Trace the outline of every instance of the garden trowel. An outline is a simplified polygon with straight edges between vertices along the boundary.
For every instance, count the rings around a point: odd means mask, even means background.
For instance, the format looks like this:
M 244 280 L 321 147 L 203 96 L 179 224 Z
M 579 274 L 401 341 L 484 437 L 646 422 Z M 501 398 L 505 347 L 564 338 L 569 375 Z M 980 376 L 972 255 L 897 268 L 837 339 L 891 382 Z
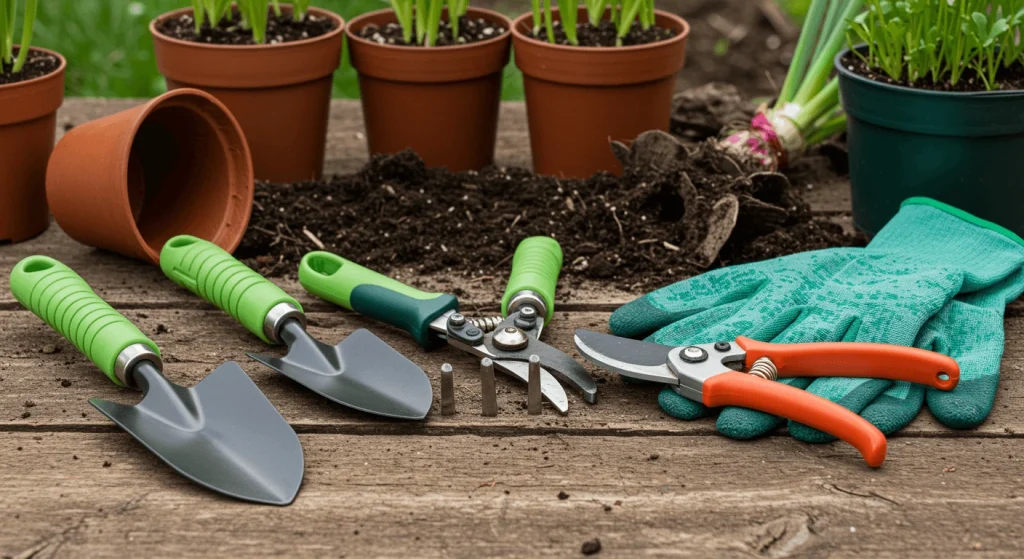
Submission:
M 425 418 L 432 404 L 432 389 L 428 378 L 422 369 L 365 329 L 359 329 L 337 345 L 327 345 L 311 337 L 306 330 L 306 319 L 299 303 L 274 284 L 240 262 L 215 244 L 191 236 L 184 235 L 171 238 L 163 247 L 160 258 L 161 268 L 170 279 L 227 312 L 264 341 L 272 344 L 285 343 L 290 351 L 282 358 L 248 354 L 253 358 L 332 401 L 365 412 L 392 418 L 417 420 Z
M 140 389 L 145 397 L 135 406 L 91 398 L 90 403 L 178 472 L 198 484 L 236 498 L 268 504 L 287 505 L 295 499 L 303 478 L 304 464 L 302 448 L 294 431 L 235 361 L 223 364 L 191 389 L 176 385 L 162 375 L 159 349 L 138 328 L 96 295 L 85 281 L 64 264 L 46 256 L 31 256 L 21 261 L 10 274 L 11 291 L 21 303 L 76 346 L 117 385 Z

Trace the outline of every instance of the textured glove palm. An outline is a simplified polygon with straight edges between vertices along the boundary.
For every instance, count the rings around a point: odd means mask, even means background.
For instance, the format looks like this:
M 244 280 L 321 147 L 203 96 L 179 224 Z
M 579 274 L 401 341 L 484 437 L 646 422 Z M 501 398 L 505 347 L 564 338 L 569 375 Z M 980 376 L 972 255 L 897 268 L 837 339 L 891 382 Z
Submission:
M 1002 345 L 1001 315 L 1007 299 L 1018 296 L 1018 279 L 1024 259 L 1024 241 L 1003 229 L 931 200 L 918 199 L 908 202 L 867 248 L 816 251 L 719 270 L 660 289 L 619 308 L 610 319 L 613 333 L 673 345 L 731 340 L 740 335 L 778 343 L 849 341 L 916 345 L 958 356 L 968 344 L 960 341 L 967 317 L 972 317 L 987 330 L 977 333 L 978 343 L 998 344 L 995 360 L 996 380 Z M 809 390 L 859 412 L 887 433 L 903 427 L 919 412 L 924 389 L 886 380 L 833 378 L 816 380 L 796 379 L 784 381 Z M 729 407 L 719 416 L 718 429 L 733 438 L 754 438 L 778 426 L 780 419 L 750 410 Z M 692 419 L 706 414 L 705 407 L 665 389 L 658 398 L 663 409 L 675 418 Z M 991 350 L 986 350 L 986 363 L 961 363 L 964 386 L 945 398 L 961 398 L 977 378 L 992 379 Z M 827 440 L 823 433 L 793 424 L 794 436 L 808 440 Z M 974 403 L 989 398 L 986 390 L 971 398 Z

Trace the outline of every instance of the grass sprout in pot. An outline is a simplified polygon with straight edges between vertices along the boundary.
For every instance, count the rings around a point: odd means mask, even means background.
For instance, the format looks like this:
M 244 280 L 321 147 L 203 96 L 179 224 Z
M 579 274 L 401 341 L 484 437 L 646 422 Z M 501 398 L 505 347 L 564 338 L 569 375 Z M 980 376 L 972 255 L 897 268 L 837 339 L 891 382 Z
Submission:
M 208 240 L 232 252 L 242 239 L 252 209 L 254 181 L 251 158 L 240 126 L 223 104 L 207 93 L 189 88 L 169 91 L 145 104 L 77 126 L 68 132 L 54 149 L 46 173 L 46 195 L 55 220 L 69 236 L 85 244 L 158 264 L 160 251 L 167 239 L 184 233 Z
M 17 2 L 0 0 L 0 245 L 24 241 L 45 231 L 49 223 L 45 193 L 45 175 L 47 162 L 54 145 L 57 109 L 63 104 L 66 60 L 56 52 L 29 46 L 33 34 L 37 2 L 33 0 L 24 3 L 19 26 L 15 25 L 14 17 L 18 15 Z
M 535 0 L 533 11 L 517 18 L 513 23 L 513 41 L 516 64 L 523 72 L 533 166 L 538 174 L 586 178 L 601 170 L 621 174 L 622 168 L 609 147 L 610 140 L 629 142 L 646 130 L 669 130 L 672 96 L 677 74 L 685 63 L 685 46 L 690 28 L 687 22 L 674 14 L 654 10 L 652 1 L 642 0 L 614 1 L 608 10 L 605 2 L 591 2 L 577 9 L 575 2 L 557 2 L 558 9 L 549 0 Z
M 368 147 L 371 154 L 394 153 L 411 148 L 432 168 L 443 167 L 452 171 L 477 170 L 493 163 L 504 68 L 509 61 L 511 20 L 495 11 L 467 7 L 465 1 L 449 1 L 442 10 L 443 0 L 420 0 L 414 3 L 424 9 L 416 11 L 413 0 L 395 0 L 394 8 L 366 13 L 350 21 L 346 32 L 351 63 L 358 73 Z
M 169 89 L 186 87 L 204 90 L 224 103 L 242 126 L 251 149 L 257 179 L 281 182 L 316 179 L 322 176 L 333 74 L 340 64 L 344 21 L 329 11 L 309 7 L 308 1 L 287 5 L 265 0 L 239 0 L 233 10 L 230 2 L 197 2 L 196 6 L 207 5 L 196 14 L 191 7 L 157 16 L 150 24 L 157 66 Z
M 933 49 L 910 57 L 903 40 L 922 45 L 914 36 L 894 38 L 884 34 L 884 26 L 895 17 L 910 17 L 899 3 L 879 17 L 873 6 L 852 24 L 855 39 L 866 43 L 839 54 L 833 63 L 839 74 L 842 103 L 848 118 L 847 128 L 854 225 L 872 235 L 894 216 L 905 199 L 916 196 L 931 197 L 1024 235 L 1024 191 L 1019 187 L 1024 169 L 1024 59 L 1019 42 L 1021 17 L 1009 18 L 986 8 L 988 1 L 966 0 L 951 7 L 945 0 L 932 0 L 927 8 L 940 23 L 921 32 L 939 38 Z M 963 8 L 969 16 L 960 17 Z

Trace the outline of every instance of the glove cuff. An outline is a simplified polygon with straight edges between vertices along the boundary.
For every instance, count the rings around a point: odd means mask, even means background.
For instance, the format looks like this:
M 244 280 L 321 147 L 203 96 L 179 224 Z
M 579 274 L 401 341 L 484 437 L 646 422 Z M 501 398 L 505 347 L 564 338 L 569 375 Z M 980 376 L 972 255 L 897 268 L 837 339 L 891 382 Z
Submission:
M 1018 244 L 1024 247 L 1024 239 L 1012 231 L 1002 226 L 995 223 L 978 217 L 970 213 L 950 205 L 928 197 L 910 197 L 900 204 L 901 209 L 911 205 L 924 205 L 932 207 L 952 215 L 969 223 L 998 233 L 1008 238 Z

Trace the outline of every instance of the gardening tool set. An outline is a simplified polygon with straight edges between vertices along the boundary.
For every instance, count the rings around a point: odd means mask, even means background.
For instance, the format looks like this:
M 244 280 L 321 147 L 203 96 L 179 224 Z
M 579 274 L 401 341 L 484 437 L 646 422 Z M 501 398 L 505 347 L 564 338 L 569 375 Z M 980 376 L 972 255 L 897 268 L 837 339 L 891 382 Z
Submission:
M 909 424 L 926 403 L 937 420 L 955 429 L 978 426 L 993 408 L 1003 347 L 1003 311 L 1024 289 L 1024 239 L 1008 229 L 931 198 L 909 198 L 892 218 L 894 198 L 867 229 L 886 223 L 867 247 L 823 250 L 721 269 L 659 289 L 617 309 L 610 318 L 611 334 L 577 329 L 574 344 L 585 360 L 630 379 L 664 385 L 658 404 L 673 418 L 695 419 L 720 406 L 717 429 L 731 438 L 753 439 L 787 422 L 791 436 L 811 443 L 841 439 L 853 445 L 873 468 L 884 463 L 887 435 Z M 324 33 L 296 45 L 317 60 L 307 65 L 282 62 L 290 48 L 261 44 L 259 49 L 214 48 L 160 34 L 164 25 L 187 12 L 165 14 L 152 23 L 158 63 L 172 91 L 142 105 L 74 128 L 49 155 L 65 62 L 57 55 L 51 76 L 6 88 L 25 99 L 23 115 L 0 104 L 0 145 L 0 172 L 20 188 L 0 190 L 0 240 L 22 241 L 46 228 L 43 181 L 53 216 L 78 241 L 158 264 L 169 280 L 228 313 L 265 344 L 288 346 L 283 356 L 248 353 L 249 357 L 330 401 L 364 413 L 399 420 L 425 420 L 434 403 L 432 384 L 424 370 L 368 330 L 360 328 L 332 346 L 312 336 L 300 302 L 232 256 L 245 231 L 253 200 L 253 177 L 299 180 L 321 174 L 331 74 L 338 64 L 344 23 L 332 13 L 309 11 L 329 24 Z M 540 12 L 511 21 L 477 9 L 464 12 L 494 22 L 497 35 L 461 48 L 461 62 L 453 65 L 444 50 L 384 45 L 347 28 L 354 66 L 359 69 L 372 151 L 422 144 L 428 163 L 475 169 L 492 161 L 501 73 L 513 39 L 524 74 L 535 163 L 542 172 L 589 176 L 597 167 L 616 170 L 606 140 L 667 126 L 667 103 L 623 103 L 634 95 L 666 101 L 684 55 L 688 24 L 644 2 L 639 22 L 647 29 L 658 22 L 669 38 L 622 52 L 600 73 L 574 71 L 606 50 L 579 47 L 573 24 L 565 30 L 570 46 L 555 44 L 551 18 L 600 20 L 606 4 L 593 2 L 590 11 L 544 17 L 549 42 L 539 41 Z M 9 274 L 14 298 L 74 344 L 118 386 L 141 390 L 144 398 L 133 405 L 93 398 L 92 405 L 184 477 L 226 496 L 284 506 L 295 500 L 304 474 L 303 451 L 296 433 L 235 361 L 224 363 L 190 389 L 164 377 L 159 347 L 103 300 L 72 269 L 47 256 L 29 256 Z M 598 384 L 577 359 L 540 339 L 553 317 L 563 253 L 555 238 L 530 236 L 516 247 L 499 316 L 466 316 L 454 295 L 421 291 L 327 251 L 309 252 L 299 264 L 298 281 L 311 295 L 406 331 L 427 351 L 449 345 L 479 360 L 483 417 L 498 415 L 494 370 L 527 383 L 527 412 L 541 415 L 543 398 L 564 415 L 570 410 L 564 384 L 595 405 Z M 840 84 L 852 112 L 851 147 L 873 134 L 879 112 L 845 95 L 883 87 L 840 67 L 841 79 L 830 79 L 831 61 L 845 41 L 847 22 L 860 11 L 861 3 L 812 1 L 807 28 L 821 27 L 822 37 L 801 36 L 792 70 L 773 108 L 760 111 L 749 128 L 725 137 L 718 146 L 751 164 L 774 168 L 845 127 L 846 116 L 838 112 Z M 475 124 L 453 155 L 435 135 L 453 120 L 446 111 L 417 110 L 409 137 L 386 138 L 377 134 L 408 125 L 409 113 L 393 110 L 411 90 L 461 109 Z M 455 368 L 447 362 L 440 369 L 440 415 L 456 415 Z M 396 2 L 402 13 L 376 12 L 358 20 L 359 26 L 400 20 L 411 38 L 411 2 Z M 303 158 L 277 156 L 278 146 L 306 136 Z M 305 108 L 304 120 L 284 110 L 267 119 L 267 94 L 271 103 Z M 280 75 L 251 80 L 254 65 L 284 69 Z M 263 12 L 260 2 L 243 2 L 250 19 Z M 620 45 L 633 20 L 625 18 L 615 33 Z M 854 182 L 870 173 L 853 159 Z M 989 135 L 1017 125 L 990 123 Z M 939 137 L 919 122 L 913 133 Z M 999 221 L 1019 232 L 1020 224 L 1012 217 Z M 552 121 L 562 127 L 554 134 L 540 130 Z M 32 121 L 15 139 L 10 129 Z M 223 76 L 206 63 L 232 69 Z M 618 124 L 590 117 L 609 114 Z M 201 17 L 235 17 L 226 11 Z M 431 21 L 438 27 L 441 1 Z

